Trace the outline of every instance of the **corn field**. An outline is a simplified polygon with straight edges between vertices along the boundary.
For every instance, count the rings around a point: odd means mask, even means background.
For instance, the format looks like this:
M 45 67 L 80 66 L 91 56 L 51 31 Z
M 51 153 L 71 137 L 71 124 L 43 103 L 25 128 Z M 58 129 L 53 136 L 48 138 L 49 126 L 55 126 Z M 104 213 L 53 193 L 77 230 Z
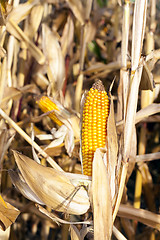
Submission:
M 26 1 L 12 0 L 0 0 L 0 151 L 0 182 L 1 186 L 0 201 L 0 240 L 109 240 L 113 239 L 124 240 L 160 240 L 160 169 L 159 165 L 160 153 L 160 73 L 159 69 L 160 61 L 160 0 L 149 0 L 30 0 Z

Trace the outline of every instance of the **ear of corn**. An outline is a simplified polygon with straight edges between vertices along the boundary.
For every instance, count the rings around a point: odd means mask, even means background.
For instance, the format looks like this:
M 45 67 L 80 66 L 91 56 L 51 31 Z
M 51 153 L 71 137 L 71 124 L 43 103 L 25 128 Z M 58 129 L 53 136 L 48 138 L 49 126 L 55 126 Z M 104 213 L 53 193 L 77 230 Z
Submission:
M 52 101 L 46 96 L 42 96 L 38 101 L 37 99 L 37 102 L 41 110 L 45 113 L 46 113 L 53 110 L 58 110 L 59 112 L 59 109 L 56 104 Z M 52 113 L 51 113 L 48 115 L 57 125 L 62 126 L 63 124 L 57 117 L 53 111 Z
M 86 175 L 91 176 L 92 174 L 92 164 L 94 153 L 95 152 L 97 148 L 105 147 L 107 132 L 107 121 L 109 113 L 109 101 L 108 96 L 104 88 L 102 81 L 98 80 L 97 82 L 93 84 L 92 88 L 90 90 L 87 94 L 84 104 L 83 108 L 82 123 L 81 142 L 83 173 Z

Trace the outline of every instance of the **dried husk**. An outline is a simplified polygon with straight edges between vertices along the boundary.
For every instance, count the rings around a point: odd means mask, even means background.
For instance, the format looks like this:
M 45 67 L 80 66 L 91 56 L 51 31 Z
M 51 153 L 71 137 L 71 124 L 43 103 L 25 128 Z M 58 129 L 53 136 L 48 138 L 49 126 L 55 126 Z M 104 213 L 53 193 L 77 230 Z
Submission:
M 66 212 L 70 214 L 76 214 L 78 215 L 83 214 L 89 209 L 90 205 L 88 196 L 86 190 L 82 187 L 77 190 L 67 177 L 63 173 L 51 168 L 42 166 L 31 159 L 14 151 L 14 156 L 19 169 L 25 181 L 31 189 L 39 198 L 43 202 L 48 206 L 58 211 Z
M 97 240 L 99 239 L 104 240 L 108 240 L 111 238 L 112 230 L 112 202 L 110 185 L 109 180 L 109 175 L 107 171 L 107 169 L 104 163 L 103 158 L 105 152 L 104 149 L 97 149 L 94 155 L 93 164 L 92 188 L 93 207 L 94 227 L 94 239 Z
M 26 197 L 27 198 L 32 201 L 40 204 L 45 205 L 36 195 L 29 187 L 22 177 L 21 174 L 12 170 L 9 170 L 9 175 L 11 178 L 13 184 L 17 189 L 18 190 L 22 193 L 22 195 Z

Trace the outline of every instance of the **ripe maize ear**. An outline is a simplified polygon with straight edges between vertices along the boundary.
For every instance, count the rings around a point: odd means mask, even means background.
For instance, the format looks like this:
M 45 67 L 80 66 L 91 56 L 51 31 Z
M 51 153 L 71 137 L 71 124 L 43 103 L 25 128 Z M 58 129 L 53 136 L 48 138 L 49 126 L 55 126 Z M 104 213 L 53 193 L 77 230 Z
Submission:
M 92 87 L 87 94 L 85 100 L 83 107 L 82 119 L 81 140 L 82 163 L 83 167 L 83 174 L 90 176 L 92 176 L 92 163 L 94 155 L 94 151 L 95 152 L 97 148 L 105 147 L 106 142 L 107 130 L 107 123 L 109 112 L 109 101 L 107 93 L 104 88 L 103 84 L 101 80 L 98 80 L 98 81 L 94 83 Z
M 59 110 L 59 109 L 56 104 L 52 101 L 47 96 L 43 96 L 38 100 L 37 101 L 37 102 L 41 110 L 45 113 L 46 113 L 53 110 Z M 51 113 L 48 115 L 57 125 L 62 126 L 63 124 L 57 117 L 53 111 L 52 113 Z

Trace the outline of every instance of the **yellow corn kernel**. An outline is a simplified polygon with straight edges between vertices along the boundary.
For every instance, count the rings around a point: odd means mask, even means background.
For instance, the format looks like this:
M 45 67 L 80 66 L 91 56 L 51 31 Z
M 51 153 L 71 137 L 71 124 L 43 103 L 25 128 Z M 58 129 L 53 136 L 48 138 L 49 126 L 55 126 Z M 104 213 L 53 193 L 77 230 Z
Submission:
M 104 88 L 102 81 L 99 80 L 95 83 L 94 83 L 92 87 L 86 96 L 83 108 L 82 123 L 81 143 L 82 149 L 82 158 L 83 172 L 85 175 L 92 176 L 92 163 L 94 155 L 94 153 L 96 149 L 101 147 L 105 147 L 106 142 L 107 130 L 107 123 L 109 112 L 109 101 L 108 96 Z
M 47 96 L 42 96 L 37 102 L 41 110 L 45 113 L 46 113 L 53 110 L 59 110 L 56 104 L 50 100 Z M 55 123 L 56 123 L 60 126 L 64 125 L 63 124 L 57 117 L 54 112 L 53 112 L 48 115 Z

